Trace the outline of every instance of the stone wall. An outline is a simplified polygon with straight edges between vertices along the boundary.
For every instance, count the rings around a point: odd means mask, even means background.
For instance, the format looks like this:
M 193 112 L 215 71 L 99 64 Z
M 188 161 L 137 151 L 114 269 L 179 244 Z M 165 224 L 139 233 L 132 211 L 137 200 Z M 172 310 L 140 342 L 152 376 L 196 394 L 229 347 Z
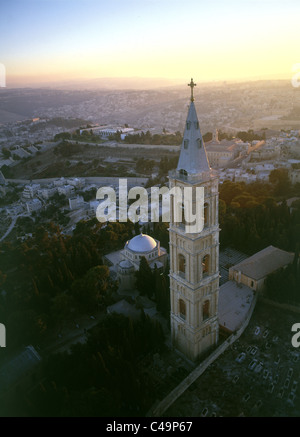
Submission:
M 161 417 L 166 410 L 184 393 L 187 388 L 201 376 L 208 367 L 211 364 L 235 341 L 240 337 L 248 325 L 257 301 L 257 294 L 255 294 L 252 303 L 246 318 L 239 329 L 234 333 L 223 343 L 213 351 L 211 355 L 198 365 L 187 377 L 160 402 L 152 407 L 147 413 L 147 417 Z

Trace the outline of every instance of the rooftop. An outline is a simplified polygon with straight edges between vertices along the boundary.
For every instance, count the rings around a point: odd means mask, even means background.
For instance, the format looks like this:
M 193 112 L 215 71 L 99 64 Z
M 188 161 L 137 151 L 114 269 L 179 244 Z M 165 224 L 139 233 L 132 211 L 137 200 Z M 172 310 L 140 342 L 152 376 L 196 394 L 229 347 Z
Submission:
M 33 369 L 41 360 L 41 358 L 33 346 L 29 345 L 20 354 L 16 356 L 0 368 L 0 393 L 8 389 L 27 373 L 29 371 Z
M 149 252 L 156 248 L 157 247 L 157 243 L 153 238 L 148 235 L 142 234 L 141 232 L 141 234 L 134 237 L 126 243 L 126 247 L 131 250 L 138 253 L 142 252 Z
M 218 304 L 219 306 L 218 310 L 219 324 L 230 331 L 233 332 L 239 328 L 246 317 L 251 305 L 254 295 L 252 290 L 248 287 L 244 285 L 235 283 L 234 281 L 228 281 L 220 287 Z
M 254 279 L 257 280 L 261 279 L 265 277 L 276 270 L 289 264 L 293 261 L 294 254 L 285 251 L 272 246 L 268 246 L 268 247 L 264 249 L 231 268 L 237 271 L 241 271 L 241 273 Z

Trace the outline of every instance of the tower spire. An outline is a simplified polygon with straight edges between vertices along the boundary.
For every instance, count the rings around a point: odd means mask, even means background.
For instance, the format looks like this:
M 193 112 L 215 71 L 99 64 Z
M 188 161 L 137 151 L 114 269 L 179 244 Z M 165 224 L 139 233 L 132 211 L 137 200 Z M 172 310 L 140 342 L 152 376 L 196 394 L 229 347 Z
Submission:
M 210 171 L 210 168 L 206 153 L 205 147 L 200 130 L 200 128 L 195 106 L 194 102 L 193 89 L 196 85 L 191 78 L 191 82 L 187 85 L 191 87 L 191 100 L 188 111 L 181 149 L 177 167 L 177 171 L 183 171 L 187 174 L 192 174 L 194 175 Z
M 193 88 L 198 84 L 194 83 L 193 78 L 191 78 L 191 82 L 187 85 L 191 87 L 191 102 L 194 102 L 193 89 Z

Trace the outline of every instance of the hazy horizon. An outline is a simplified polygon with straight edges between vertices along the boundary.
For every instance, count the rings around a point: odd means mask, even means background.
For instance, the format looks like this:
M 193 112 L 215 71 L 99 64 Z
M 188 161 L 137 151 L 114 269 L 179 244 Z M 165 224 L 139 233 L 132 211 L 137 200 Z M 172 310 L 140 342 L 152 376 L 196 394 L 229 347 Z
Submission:
M 265 80 L 276 78 L 292 78 L 292 67 L 300 61 L 298 53 L 298 21 L 300 6 L 295 0 L 287 0 L 284 4 L 276 0 L 246 0 L 242 2 L 235 0 L 205 2 L 193 0 L 182 1 L 172 0 L 113 0 L 109 2 L 90 0 L 12 0 L 2 5 L 0 18 L 1 40 L 5 42 L 2 47 L 0 62 L 6 68 L 6 87 L 48 86 L 59 83 L 87 82 L 108 80 L 130 82 L 134 78 L 152 83 L 154 87 L 185 84 L 192 76 L 196 82 Z
M 105 91 L 118 90 L 154 90 L 170 88 L 182 89 L 187 83 L 188 79 L 180 79 L 141 77 L 98 77 L 100 78 L 89 79 L 81 78 L 70 80 L 46 80 L 42 82 L 30 80 L 28 77 L 26 81 L 11 81 L 6 85 L 6 89 L 45 89 L 79 90 L 101 90 Z M 245 78 L 222 80 L 217 80 L 197 81 L 198 88 L 202 86 L 204 87 L 211 86 L 220 86 L 228 84 L 236 84 L 262 82 L 290 82 L 290 77 L 278 76 L 272 76 L 250 77 Z

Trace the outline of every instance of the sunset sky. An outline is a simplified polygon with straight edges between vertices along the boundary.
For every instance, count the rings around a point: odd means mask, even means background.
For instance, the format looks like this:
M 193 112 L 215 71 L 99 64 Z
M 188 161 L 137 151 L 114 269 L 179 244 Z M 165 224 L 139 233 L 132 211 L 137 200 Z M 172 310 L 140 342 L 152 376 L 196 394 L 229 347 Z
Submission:
M 299 28 L 300 6 L 299 0 L 154 0 L 2 0 L 0 8 L 0 63 L 5 64 L 7 87 L 14 83 L 40 82 L 82 78 L 123 77 L 166 78 L 176 79 L 193 77 L 198 81 L 262 78 L 291 77 L 293 65 L 300 62 L 300 33 Z

